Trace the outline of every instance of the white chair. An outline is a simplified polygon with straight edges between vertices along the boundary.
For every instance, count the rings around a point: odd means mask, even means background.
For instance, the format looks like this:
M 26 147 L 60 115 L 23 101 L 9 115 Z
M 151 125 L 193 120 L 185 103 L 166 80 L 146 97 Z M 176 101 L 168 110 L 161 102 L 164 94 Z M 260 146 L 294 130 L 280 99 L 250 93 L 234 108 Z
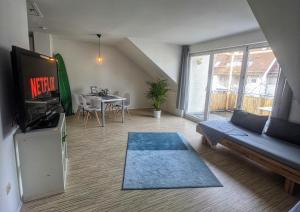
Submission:
M 98 114 L 98 112 L 101 112 L 101 99 L 96 97 L 91 99 L 91 105 L 87 105 L 87 102 L 85 98 L 83 98 L 83 104 L 84 110 L 86 113 L 84 122 L 85 126 L 86 129 L 88 121 L 90 119 L 92 114 L 94 114 L 99 125 L 100 127 L 101 125 L 100 120 Z
M 127 113 L 129 114 L 129 112 L 128 108 L 130 104 L 130 100 L 131 102 L 130 98 L 130 94 L 129 93 L 125 93 L 124 95 L 124 99 L 125 97 L 126 99 L 124 102 L 124 107 Z
M 82 101 L 83 97 L 82 95 L 74 94 L 73 93 L 75 100 L 75 102 L 77 106 L 77 110 L 76 115 L 78 120 L 80 118 L 81 112 L 84 114 L 83 99 Z
M 109 117 L 109 113 L 112 111 L 113 113 L 116 104 L 118 103 L 115 102 L 113 103 L 106 104 L 105 111 L 109 110 L 107 111 L 109 112 L 108 115 Z M 119 91 L 115 91 L 113 94 L 113 96 L 119 96 Z
M 125 100 L 124 101 L 124 109 L 128 115 L 130 115 L 129 110 L 130 109 L 128 109 L 130 105 L 130 100 L 131 102 L 130 98 L 130 94 L 129 93 L 125 93 L 123 97 L 127 99 Z M 122 105 L 118 104 L 115 105 L 116 114 L 118 114 L 122 109 Z
M 92 99 L 96 96 L 86 95 L 82 95 L 86 101 L 87 105 L 91 105 L 91 103 Z

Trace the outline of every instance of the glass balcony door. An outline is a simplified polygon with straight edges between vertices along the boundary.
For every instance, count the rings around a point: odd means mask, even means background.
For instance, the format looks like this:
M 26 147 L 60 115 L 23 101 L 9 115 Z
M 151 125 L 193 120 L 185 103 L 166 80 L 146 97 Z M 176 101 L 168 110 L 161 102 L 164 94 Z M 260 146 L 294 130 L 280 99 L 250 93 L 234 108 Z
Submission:
M 245 84 L 243 94 L 242 109 L 248 112 L 253 113 L 259 115 L 269 115 L 271 114 L 276 87 L 280 71 L 280 67 L 270 47 L 263 47 L 261 48 L 257 48 L 249 49 L 247 67 L 246 73 Z
M 228 120 L 231 118 L 234 109 L 242 109 L 248 112 L 260 115 L 270 115 L 271 113 L 278 79 L 280 72 L 280 67 L 271 49 L 264 44 L 252 45 L 236 48 L 220 50 L 191 56 L 190 61 L 187 107 L 185 113 L 187 117 L 198 121 L 207 120 L 221 120 L 219 119 Z
M 190 70 L 189 75 L 188 94 L 188 98 L 187 107 L 186 112 L 185 110 L 186 115 L 198 120 L 204 120 L 206 115 L 205 114 L 206 109 L 207 90 L 208 80 L 210 65 L 210 56 L 209 54 L 207 55 L 190 56 Z
M 231 118 L 233 111 L 237 106 L 237 102 L 239 91 L 239 86 L 241 75 L 243 60 L 244 51 L 240 51 L 228 51 L 214 54 L 213 68 L 212 75 L 212 82 L 210 96 L 209 111 L 209 115 L 208 117 L 210 120 L 229 119 Z

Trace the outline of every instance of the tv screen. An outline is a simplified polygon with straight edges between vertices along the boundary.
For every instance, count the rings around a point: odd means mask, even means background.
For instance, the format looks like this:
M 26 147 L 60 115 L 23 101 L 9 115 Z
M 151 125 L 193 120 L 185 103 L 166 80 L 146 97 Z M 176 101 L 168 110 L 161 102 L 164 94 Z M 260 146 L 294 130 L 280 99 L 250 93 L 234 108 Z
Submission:
M 17 103 L 17 121 L 23 131 L 43 117 L 52 112 L 59 104 L 59 89 L 57 65 L 56 61 L 54 58 L 43 55 L 17 47 L 13 46 L 12 51 L 12 62 L 15 82 Z

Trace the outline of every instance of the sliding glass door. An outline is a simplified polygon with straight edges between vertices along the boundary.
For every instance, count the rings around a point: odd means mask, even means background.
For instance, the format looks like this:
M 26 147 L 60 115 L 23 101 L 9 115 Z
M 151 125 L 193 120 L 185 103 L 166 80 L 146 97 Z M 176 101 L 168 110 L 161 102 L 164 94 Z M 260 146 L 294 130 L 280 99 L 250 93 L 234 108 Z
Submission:
M 212 75 L 212 82 L 210 98 L 209 110 L 209 114 L 208 118 L 211 120 L 218 119 L 230 119 L 232 115 L 233 110 L 236 108 L 238 95 L 241 72 L 243 59 L 243 51 L 230 51 L 214 54 L 214 59 Z
M 272 110 L 273 101 L 275 93 L 277 81 L 279 76 L 280 71 L 280 67 L 270 47 L 265 47 L 263 48 L 258 48 L 250 49 L 248 55 L 248 63 L 246 72 L 245 85 L 243 94 L 242 109 L 248 112 L 253 113 L 260 115 L 270 115 Z
M 207 88 L 209 69 L 210 59 L 210 55 L 200 55 L 198 56 L 192 56 L 190 59 L 190 64 L 189 83 L 188 88 L 189 92 L 188 99 L 186 114 L 187 115 L 200 120 L 204 120 L 205 110 L 206 97 L 207 93 Z
M 271 113 L 275 92 L 280 70 L 279 65 L 270 47 L 256 47 L 244 46 L 246 47 L 220 51 L 210 52 L 206 54 L 194 55 L 190 56 L 190 65 L 187 108 L 185 112 L 186 116 L 200 121 L 210 119 L 208 120 L 230 119 L 235 108 L 239 108 L 251 113 L 262 115 L 270 115 Z

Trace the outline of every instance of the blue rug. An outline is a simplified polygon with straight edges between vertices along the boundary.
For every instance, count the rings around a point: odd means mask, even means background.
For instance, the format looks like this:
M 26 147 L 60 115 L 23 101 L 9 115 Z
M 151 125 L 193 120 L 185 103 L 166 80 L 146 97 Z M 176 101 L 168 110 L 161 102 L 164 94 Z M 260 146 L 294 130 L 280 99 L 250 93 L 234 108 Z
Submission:
M 128 135 L 128 141 L 126 159 L 123 178 L 123 184 L 122 188 L 125 190 L 142 189 L 158 189 L 181 188 L 219 187 L 223 186 L 222 185 L 199 156 L 197 152 L 186 142 L 183 136 L 175 132 L 160 133 L 148 132 L 130 132 Z

